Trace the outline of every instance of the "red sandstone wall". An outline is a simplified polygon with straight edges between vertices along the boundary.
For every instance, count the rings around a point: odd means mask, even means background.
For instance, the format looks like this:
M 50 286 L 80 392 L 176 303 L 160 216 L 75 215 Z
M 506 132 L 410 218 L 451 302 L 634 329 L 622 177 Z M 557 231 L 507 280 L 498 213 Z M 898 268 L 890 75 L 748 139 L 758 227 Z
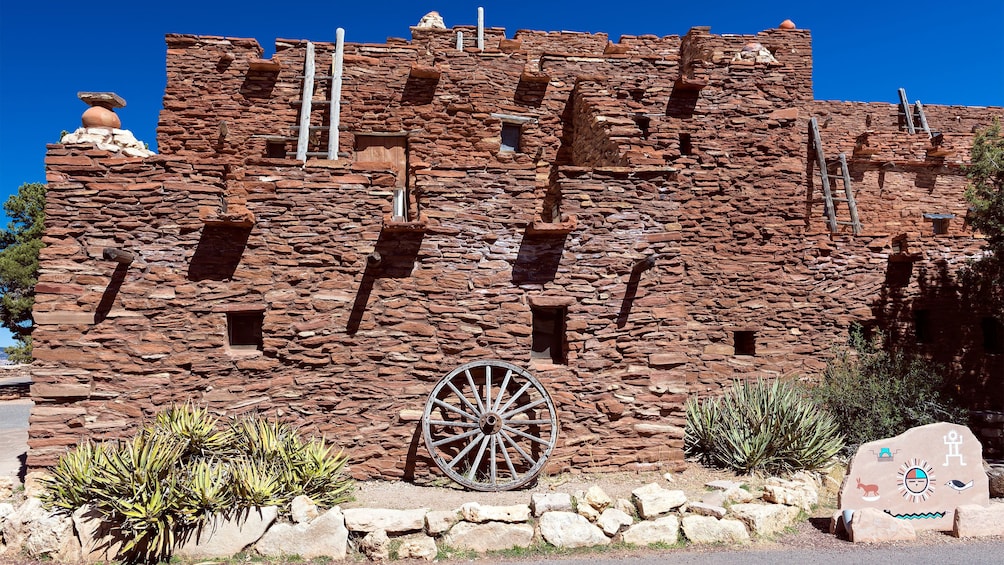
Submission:
M 223 412 L 269 410 L 335 440 L 348 450 L 359 477 L 410 478 L 433 472 L 417 431 L 420 411 L 435 382 L 458 364 L 480 358 L 498 358 L 529 367 L 551 392 L 560 411 L 561 435 L 551 469 L 671 465 L 682 458 L 682 404 L 688 395 L 712 393 L 735 377 L 817 377 L 834 343 L 844 342 L 851 322 L 878 324 L 909 340 L 915 303 L 969 328 L 979 315 L 946 298 L 943 275 L 980 244 L 958 221 L 947 236 L 926 236 L 922 214 L 933 208 L 961 213 L 964 149 L 932 165 L 926 158 L 926 138 L 899 133 L 894 106 L 813 102 L 811 95 L 811 46 L 808 32 L 767 31 L 755 36 L 713 36 L 697 28 L 684 38 L 626 37 L 612 45 L 603 34 L 519 32 L 512 41 L 492 29 L 484 53 L 472 48 L 473 32 L 464 52 L 454 50 L 455 31 L 413 30 L 413 42 L 346 46 L 340 161 L 264 159 L 265 136 L 293 136 L 305 41 L 277 41 L 278 71 L 268 71 L 253 40 L 168 35 L 168 82 L 157 140 L 163 154 L 144 160 L 119 158 L 85 147 L 50 146 L 46 244 L 36 302 L 36 364 L 29 466 L 45 466 L 81 436 L 118 437 L 163 405 L 193 398 Z M 851 162 L 865 233 L 857 237 L 828 234 L 807 167 L 807 122 L 819 115 L 826 152 L 850 151 L 863 127 L 875 130 L 877 153 Z M 424 233 L 383 230 L 395 180 L 388 165 L 350 162 L 356 134 L 407 134 L 410 185 L 427 224 Z M 530 301 L 540 295 L 568 300 L 567 365 L 530 363 Z M 243 310 L 264 310 L 264 349 L 251 355 L 227 349 L 226 314 Z M 929 107 L 953 148 L 968 148 L 969 130 L 998 110 Z M 526 230 L 556 199 L 577 224 L 569 235 L 542 237 Z M 906 232 L 914 258 L 909 277 L 890 284 L 891 238 Z M 501 120 L 492 113 L 528 117 L 520 153 L 499 152 Z M 733 54 L 753 40 L 773 50 L 778 64 L 732 62 Z M 988 398 L 995 358 L 959 385 Z M 756 331 L 757 355 L 735 355 L 734 331 Z M 126 248 L 138 257 L 127 269 L 100 258 L 103 247 Z M 319 70 L 330 66 L 332 44 L 317 44 Z M 411 68 L 439 69 L 439 79 L 416 78 Z M 319 80 L 314 99 L 327 99 L 327 83 Z M 948 361 L 958 356 L 948 345 L 935 352 Z M 384 258 L 380 268 L 366 265 L 374 250 Z M 253 218 L 253 228 L 219 224 Z M 691 135 L 691 152 L 682 151 L 681 134 Z M 655 258 L 651 269 L 634 269 L 645 258 Z M 890 159 L 898 169 L 875 167 Z

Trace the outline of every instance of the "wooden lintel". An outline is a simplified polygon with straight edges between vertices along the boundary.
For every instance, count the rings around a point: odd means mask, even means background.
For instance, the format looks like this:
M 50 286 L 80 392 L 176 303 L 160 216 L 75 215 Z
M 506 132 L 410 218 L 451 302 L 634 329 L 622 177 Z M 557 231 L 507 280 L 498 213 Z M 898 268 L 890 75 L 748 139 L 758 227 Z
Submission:
M 132 263 L 134 259 L 133 253 L 116 248 L 107 247 L 102 250 L 102 257 L 106 260 L 110 260 L 124 265 L 128 265 Z
M 271 59 L 251 59 L 249 62 L 249 68 L 251 71 L 272 72 L 279 72 L 282 68 L 280 61 L 274 57 Z
M 438 80 L 441 75 L 441 71 L 435 67 L 416 64 L 413 64 L 410 69 L 410 76 L 415 79 L 432 80 Z

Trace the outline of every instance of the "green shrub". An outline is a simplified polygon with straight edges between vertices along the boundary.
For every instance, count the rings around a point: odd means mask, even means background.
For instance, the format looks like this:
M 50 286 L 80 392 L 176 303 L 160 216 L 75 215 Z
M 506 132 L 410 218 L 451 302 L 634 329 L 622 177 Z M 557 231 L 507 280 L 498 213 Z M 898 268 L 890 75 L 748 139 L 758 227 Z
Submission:
M 691 399 L 686 403 L 685 452 L 688 456 L 696 456 L 702 464 L 730 469 L 743 474 L 755 471 L 782 473 L 823 468 L 844 445 L 835 420 L 793 384 L 776 381 L 735 382 L 722 396 L 703 400 Z
M 898 435 L 913 427 L 940 421 L 965 423 L 968 415 L 965 409 L 955 404 L 946 393 L 943 376 L 945 369 L 924 358 L 901 351 L 886 351 L 881 348 L 882 336 L 878 335 L 871 341 L 865 339 L 861 331 L 852 331 L 850 348 L 839 348 L 827 365 L 823 380 L 814 390 L 814 395 L 833 414 L 847 438 L 847 453 L 853 453 L 862 443 Z
M 293 497 L 304 493 L 320 506 L 330 507 L 350 499 L 352 480 L 344 475 L 346 458 L 342 452 L 334 453 L 324 439 L 301 440 L 298 431 L 287 424 L 252 414 L 233 420 L 223 427 L 206 409 L 189 404 L 164 410 L 131 440 L 102 443 L 86 441 L 61 457 L 47 482 L 43 500 L 49 508 L 70 512 L 90 503 L 124 540 L 119 557 L 129 562 L 158 562 L 170 556 L 177 540 L 205 524 L 213 513 L 234 514 L 255 506 L 276 505 L 286 514 Z

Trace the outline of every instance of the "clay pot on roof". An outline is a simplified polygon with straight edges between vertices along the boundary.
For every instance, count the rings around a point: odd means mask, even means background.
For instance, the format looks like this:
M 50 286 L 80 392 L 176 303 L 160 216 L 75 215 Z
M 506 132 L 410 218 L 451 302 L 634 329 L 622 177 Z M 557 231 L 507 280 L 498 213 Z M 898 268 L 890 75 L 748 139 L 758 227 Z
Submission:
M 121 121 L 115 112 L 110 109 L 100 106 L 91 106 L 82 114 L 81 118 L 83 127 L 90 128 L 101 127 L 119 129 L 121 126 Z
M 788 18 L 779 24 L 779 29 L 791 30 L 796 29 L 796 27 L 793 21 Z

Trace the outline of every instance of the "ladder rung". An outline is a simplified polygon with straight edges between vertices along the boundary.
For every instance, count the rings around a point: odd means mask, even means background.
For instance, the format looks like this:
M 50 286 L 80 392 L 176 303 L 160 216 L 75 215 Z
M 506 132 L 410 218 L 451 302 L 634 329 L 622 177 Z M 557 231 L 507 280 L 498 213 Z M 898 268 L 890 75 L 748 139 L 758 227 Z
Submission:
M 305 153 L 308 156 L 327 156 L 328 152 L 309 152 L 309 151 Z M 288 152 L 285 154 L 290 155 L 294 155 L 298 154 L 294 151 L 295 152 Z
M 312 100 L 311 103 L 312 106 L 321 105 L 328 105 L 332 102 L 328 100 Z M 302 105 L 304 101 L 300 100 L 296 100 L 291 103 L 298 105 Z
M 330 126 L 309 126 L 309 130 L 313 131 L 316 130 L 328 130 Z M 298 126 L 292 126 L 291 129 L 298 130 L 300 129 L 300 126 L 296 125 Z
M 838 198 L 834 197 L 830 199 L 835 202 L 849 202 L 849 200 L 845 198 Z
M 313 79 L 328 80 L 334 78 L 332 75 L 313 75 Z M 301 79 L 303 79 L 307 77 L 304 75 L 298 75 L 294 78 Z
M 843 225 L 854 226 L 855 224 L 854 222 L 848 221 L 837 221 L 836 223 L 839 225 Z

